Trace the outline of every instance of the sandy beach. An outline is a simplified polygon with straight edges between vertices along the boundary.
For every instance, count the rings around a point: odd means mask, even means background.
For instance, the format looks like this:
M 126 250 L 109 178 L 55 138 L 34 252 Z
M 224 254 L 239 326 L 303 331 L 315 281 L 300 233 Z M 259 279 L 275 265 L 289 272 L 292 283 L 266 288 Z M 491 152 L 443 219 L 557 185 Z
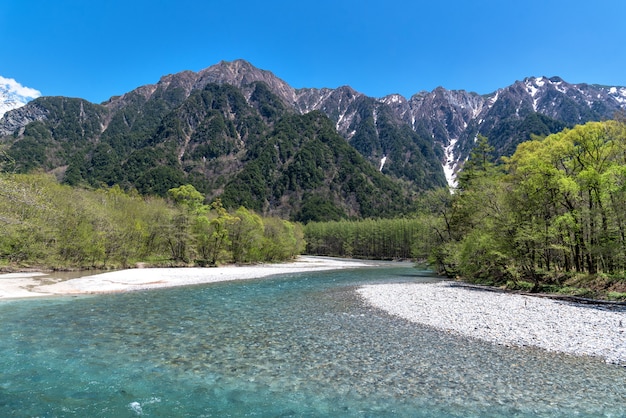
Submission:
M 35 272 L 0 274 L 0 300 L 20 298 L 45 297 L 57 295 L 67 295 L 109 293 L 132 291 L 147 289 L 181 286 L 226 281 L 252 279 L 282 274 L 361 267 L 366 267 L 370 264 L 353 261 L 303 256 L 292 262 L 276 264 L 265 264 L 250 266 L 228 266 L 213 268 L 162 268 L 128 269 L 81 277 L 69 280 L 56 281 L 44 273 Z

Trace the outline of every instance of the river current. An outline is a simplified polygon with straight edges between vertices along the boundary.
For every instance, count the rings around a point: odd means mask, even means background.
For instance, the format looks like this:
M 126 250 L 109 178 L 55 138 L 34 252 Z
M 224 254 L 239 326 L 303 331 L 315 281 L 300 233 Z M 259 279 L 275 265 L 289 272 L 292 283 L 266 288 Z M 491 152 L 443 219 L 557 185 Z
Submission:
M 368 306 L 353 291 L 359 284 L 438 280 L 406 263 L 389 263 L 380 267 L 283 275 L 263 279 L 106 295 L 6 301 L 0 303 L 0 417 L 328 417 L 573 417 L 626 417 L 626 369 L 592 358 L 570 356 L 529 348 L 507 348 L 446 333 L 410 323 Z

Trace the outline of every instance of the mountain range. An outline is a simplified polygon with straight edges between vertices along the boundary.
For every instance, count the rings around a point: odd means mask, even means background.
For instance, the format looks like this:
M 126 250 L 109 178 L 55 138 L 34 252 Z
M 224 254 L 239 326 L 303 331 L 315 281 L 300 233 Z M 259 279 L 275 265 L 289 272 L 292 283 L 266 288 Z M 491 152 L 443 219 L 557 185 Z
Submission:
M 348 87 L 295 89 L 269 71 L 261 70 L 243 60 L 219 63 L 199 72 L 186 71 L 162 77 L 156 84 L 143 86 L 100 104 L 67 97 L 41 97 L 6 113 L 0 120 L 0 151 L 2 170 L 20 172 L 42 170 L 53 173 L 68 184 L 117 184 L 146 193 L 164 194 L 168 188 L 189 182 L 210 197 L 220 196 L 229 206 L 243 205 L 262 212 L 302 220 L 393 215 L 408 211 L 414 196 L 422 191 L 455 184 L 456 174 L 467 158 L 479 133 L 487 137 L 496 157 L 512 154 L 518 144 L 534 135 L 544 136 L 587 121 L 613 118 L 626 110 L 626 87 L 568 83 L 557 77 L 530 77 L 486 95 L 440 87 L 430 92 L 420 92 L 409 98 L 394 94 L 381 98 L 371 98 Z

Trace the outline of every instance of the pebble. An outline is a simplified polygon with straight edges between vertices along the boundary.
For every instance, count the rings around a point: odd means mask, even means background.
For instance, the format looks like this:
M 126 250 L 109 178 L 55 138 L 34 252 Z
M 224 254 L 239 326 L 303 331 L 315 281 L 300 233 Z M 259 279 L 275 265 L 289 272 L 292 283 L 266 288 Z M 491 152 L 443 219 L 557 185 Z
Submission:
M 456 281 L 435 283 L 407 283 L 367 285 L 358 289 L 358 293 L 370 304 L 389 313 L 413 322 L 433 327 L 442 330 L 506 346 L 529 346 L 575 355 L 602 357 L 606 362 L 626 366 L 626 311 L 613 311 L 594 305 L 583 305 L 537 297 L 495 292 L 460 286 Z

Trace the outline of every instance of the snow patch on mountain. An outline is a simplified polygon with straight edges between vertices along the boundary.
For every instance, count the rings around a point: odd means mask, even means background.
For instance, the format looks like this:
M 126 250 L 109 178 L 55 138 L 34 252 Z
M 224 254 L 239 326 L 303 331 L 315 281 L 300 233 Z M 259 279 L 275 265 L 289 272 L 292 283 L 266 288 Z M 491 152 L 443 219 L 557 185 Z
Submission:
M 0 117 L 2 117 L 6 112 L 23 106 L 31 100 L 41 96 L 41 93 L 37 90 L 23 86 L 18 82 L 11 78 L 7 78 L 0 76 Z
M 402 96 L 398 94 L 392 94 L 380 99 L 381 102 L 386 104 L 388 105 L 397 104 L 401 104 L 406 102 L 406 99 Z
M 526 81 L 526 89 L 528 93 L 529 93 L 533 100 L 533 110 L 537 112 L 538 98 L 539 87 L 543 86 L 543 83 L 533 83 L 533 79 Z
M 386 154 L 385 157 L 384 155 L 380 162 L 379 171 L 382 172 L 382 171 L 387 159 L 387 158 Z
M 350 112 L 347 107 L 340 115 L 336 124 L 337 131 L 343 134 L 346 134 L 348 140 L 351 139 L 355 132 L 349 132 L 349 129 L 356 115 L 356 111 L 352 110 Z
M 497 91 L 496 92 L 493 96 L 489 98 L 489 106 L 491 106 L 497 102 L 499 98 L 500 92 L 501 89 Z
M 456 188 L 458 184 L 456 177 L 456 173 L 458 166 L 458 162 L 456 156 L 455 158 L 454 149 L 458 141 L 458 138 L 453 138 L 445 148 L 444 146 L 444 154 L 445 162 L 443 166 L 444 173 L 449 187 L 452 189 Z
M 562 93 L 566 94 L 568 91 L 566 87 L 564 87 L 564 82 L 562 81 L 556 81 L 558 82 L 553 82 L 553 86 L 554 85 L 556 90 Z
M 615 99 L 618 103 L 622 104 L 626 104 L 626 87 L 610 87 L 609 91 L 609 95 Z

